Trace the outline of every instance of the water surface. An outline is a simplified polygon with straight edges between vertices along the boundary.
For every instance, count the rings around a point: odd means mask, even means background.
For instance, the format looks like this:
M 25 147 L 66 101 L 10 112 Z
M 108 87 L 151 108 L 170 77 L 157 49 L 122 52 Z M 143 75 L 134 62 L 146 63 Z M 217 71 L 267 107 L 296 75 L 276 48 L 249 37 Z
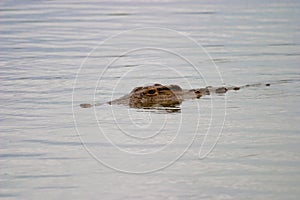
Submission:
M 0 198 L 9 199 L 198 199 L 299 199 L 300 161 L 299 109 L 300 75 L 299 71 L 300 51 L 299 31 L 300 4 L 296 1 L 253 1 L 249 2 L 231 1 L 132 1 L 33 1 L 1 1 L 0 6 L 0 79 L 1 83 L 0 98 L 1 106 L 0 127 Z M 122 96 L 137 86 L 156 83 L 167 84 L 175 83 L 187 88 L 225 85 L 237 85 L 272 82 L 271 87 L 254 87 L 228 93 L 224 96 L 210 96 L 197 100 L 186 101 L 181 106 L 180 112 L 166 112 L 159 110 L 142 110 L 119 106 L 102 105 L 94 109 L 80 109 L 79 103 L 103 102 Z M 201 45 L 205 50 L 198 46 L 194 41 Z

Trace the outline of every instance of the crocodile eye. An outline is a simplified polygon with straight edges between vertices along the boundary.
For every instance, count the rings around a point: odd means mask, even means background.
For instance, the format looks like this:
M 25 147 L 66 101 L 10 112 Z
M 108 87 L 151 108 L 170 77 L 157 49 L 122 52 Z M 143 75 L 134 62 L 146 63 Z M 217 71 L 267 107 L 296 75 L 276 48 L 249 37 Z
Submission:
M 156 91 L 157 90 L 152 89 L 148 90 L 148 94 L 150 94 L 151 95 L 156 93 Z

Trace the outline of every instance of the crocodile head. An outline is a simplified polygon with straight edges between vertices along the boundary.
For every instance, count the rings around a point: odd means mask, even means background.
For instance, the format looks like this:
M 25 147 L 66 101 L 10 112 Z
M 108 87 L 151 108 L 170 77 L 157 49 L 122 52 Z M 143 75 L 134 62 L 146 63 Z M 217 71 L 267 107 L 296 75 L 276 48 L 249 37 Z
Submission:
M 182 91 L 182 90 L 178 85 L 174 85 L 166 86 L 159 84 L 155 84 L 151 86 L 139 87 L 137 87 L 132 90 L 130 94 L 129 101 L 129 106 L 132 107 L 137 108 L 158 107 L 173 107 L 181 104 L 183 100 L 181 96 L 178 92 Z

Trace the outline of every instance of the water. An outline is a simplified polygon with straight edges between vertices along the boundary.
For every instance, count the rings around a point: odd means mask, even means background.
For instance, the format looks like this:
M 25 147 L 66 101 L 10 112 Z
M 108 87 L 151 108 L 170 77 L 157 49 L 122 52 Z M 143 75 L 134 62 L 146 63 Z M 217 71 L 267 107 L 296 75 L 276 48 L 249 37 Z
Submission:
M 0 199 L 206 199 L 298 199 L 300 195 L 299 108 L 300 75 L 299 71 L 300 51 L 299 30 L 300 4 L 296 1 L 253 1 L 249 2 L 231 1 L 223 2 L 197 1 L 124 1 L 116 2 L 102 1 L 1 1 L 0 6 L 0 71 L 1 88 L 0 93 L 1 110 L 0 147 Z M 93 109 L 81 109 L 79 103 L 103 102 L 122 96 L 136 86 L 157 83 L 178 84 L 185 88 L 202 87 L 206 85 L 237 85 L 272 82 L 271 87 L 253 87 L 219 96 L 215 95 L 197 100 L 184 101 L 179 111 L 129 109 L 125 106 L 100 106 Z

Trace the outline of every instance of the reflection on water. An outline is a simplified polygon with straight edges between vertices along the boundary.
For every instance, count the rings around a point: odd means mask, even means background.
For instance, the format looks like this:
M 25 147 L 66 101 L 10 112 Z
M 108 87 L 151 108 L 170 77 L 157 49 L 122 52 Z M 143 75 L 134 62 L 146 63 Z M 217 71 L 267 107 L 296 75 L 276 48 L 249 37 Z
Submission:
M 11 199 L 196 199 L 298 199 L 300 195 L 299 119 L 300 114 L 299 105 L 299 57 L 300 51 L 299 34 L 299 2 L 295 0 L 283 1 L 253 1 L 245 3 L 233 0 L 222 2 L 200 1 L 136 1 L 126 0 L 117 2 L 88 0 L 84 1 L 5 1 L 0 2 L 0 80 L 1 84 L 0 95 L 1 108 L 0 119 L 0 198 Z M 206 97 L 196 100 L 184 101 L 179 108 L 165 109 L 133 109 L 122 106 L 112 106 L 104 105 L 89 109 L 81 109 L 78 105 L 84 102 L 106 102 L 128 93 L 136 86 L 156 83 L 177 84 L 185 88 L 196 88 L 208 86 L 239 85 L 271 82 L 271 87 L 251 87 L 222 96 Z M 125 171 L 158 169 L 155 173 L 135 175 L 117 172 L 120 168 Z M 143 27 L 159 27 L 163 29 L 147 29 L 131 32 L 125 31 Z M 202 45 L 211 57 L 195 44 L 188 37 Z M 218 67 L 221 77 L 217 74 L 212 59 Z M 147 48 L 136 48 L 143 43 Z M 71 94 L 76 84 L 75 96 Z
M 157 114 L 162 113 L 177 113 L 181 111 L 181 108 L 179 107 L 156 107 L 156 108 L 154 107 L 152 108 L 142 108 L 145 110 L 150 112 L 159 113 Z

